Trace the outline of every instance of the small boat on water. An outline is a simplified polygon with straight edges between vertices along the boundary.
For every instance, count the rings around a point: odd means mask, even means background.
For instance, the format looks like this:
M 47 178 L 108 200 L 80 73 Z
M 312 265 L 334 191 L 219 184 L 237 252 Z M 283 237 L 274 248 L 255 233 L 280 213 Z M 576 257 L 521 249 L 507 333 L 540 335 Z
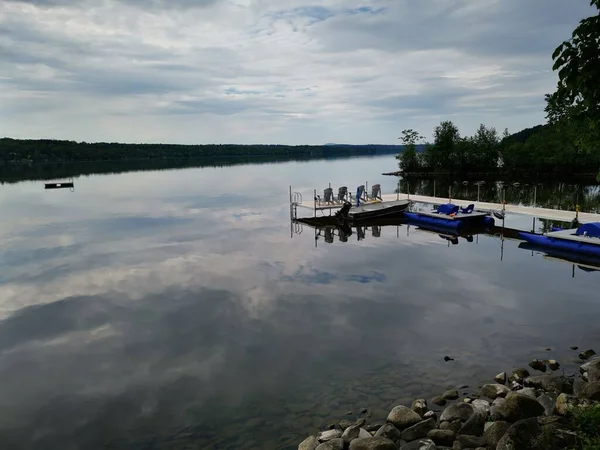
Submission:
M 343 207 L 336 213 L 336 217 L 344 219 L 354 222 L 362 220 L 387 218 L 401 216 L 409 207 L 411 202 L 408 200 L 396 200 L 398 201 L 382 202 L 365 204 L 358 206 L 353 206 L 349 203 L 345 203 Z
M 519 237 L 529 243 L 539 246 L 571 253 L 578 253 L 600 257 L 600 223 L 588 223 L 582 225 L 575 229 L 561 230 L 540 234 L 528 232 L 520 232 Z
M 417 223 L 459 230 L 468 227 L 490 227 L 494 226 L 495 222 L 493 218 L 489 216 L 489 213 L 474 211 L 474 205 L 472 204 L 462 209 L 458 205 L 450 204 L 439 205 L 436 210 L 430 211 L 407 212 L 403 215 L 412 222 Z

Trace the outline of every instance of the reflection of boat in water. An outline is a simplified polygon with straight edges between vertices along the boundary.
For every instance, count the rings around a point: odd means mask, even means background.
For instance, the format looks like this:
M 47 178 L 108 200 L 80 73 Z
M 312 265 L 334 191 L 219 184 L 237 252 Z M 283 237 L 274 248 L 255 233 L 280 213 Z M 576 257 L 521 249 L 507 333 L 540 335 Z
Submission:
M 576 229 L 560 230 L 542 234 L 523 232 L 519 233 L 520 238 L 531 244 L 557 251 L 566 252 L 572 255 L 583 254 L 600 258 L 600 223 L 588 223 L 580 226 Z

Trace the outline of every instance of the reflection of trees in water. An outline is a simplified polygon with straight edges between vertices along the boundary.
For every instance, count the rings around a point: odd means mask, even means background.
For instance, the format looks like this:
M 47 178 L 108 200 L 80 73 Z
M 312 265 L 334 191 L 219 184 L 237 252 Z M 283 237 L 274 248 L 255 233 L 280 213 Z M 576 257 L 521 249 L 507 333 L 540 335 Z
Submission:
M 479 198 L 481 202 L 501 203 L 504 194 L 508 204 L 520 204 L 524 206 L 536 206 L 545 208 L 574 210 L 577 204 L 582 212 L 594 212 L 600 210 L 600 185 L 589 185 L 559 182 L 546 182 L 534 183 L 524 182 L 520 183 L 493 181 L 487 181 L 479 187 Z M 409 188 L 411 193 L 415 195 L 434 196 L 447 198 L 451 187 L 452 198 L 469 199 L 474 200 L 478 199 L 478 187 L 475 182 L 451 181 L 444 179 L 411 179 L 400 180 L 399 187 L 401 193 L 406 193 Z

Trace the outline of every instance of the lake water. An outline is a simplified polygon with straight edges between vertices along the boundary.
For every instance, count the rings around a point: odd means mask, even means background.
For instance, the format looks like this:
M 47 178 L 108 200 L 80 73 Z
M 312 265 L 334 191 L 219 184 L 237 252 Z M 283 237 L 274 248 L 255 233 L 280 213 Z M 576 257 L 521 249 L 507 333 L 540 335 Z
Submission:
M 451 245 L 437 235 L 399 227 L 384 227 L 379 238 L 370 231 L 359 241 L 355 233 L 347 242 L 316 240 L 312 228 L 289 230 L 288 185 L 306 193 L 317 187 L 381 183 L 384 194 L 395 191 L 396 179 L 379 175 L 396 167 L 393 157 L 368 158 L 129 173 L 75 178 L 75 190 L 45 191 L 40 181 L 0 186 L 0 447 L 8 449 L 293 449 L 307 435 L 336 420 L 356 417 L 362 407 L 371 409 L 371 420 L 383 419 L 391 407 L 418 397 L 428 398 L 454 386 L 484 383 L 498 372 L 527 364 L 530 359 L 554 357 L 569 369 L 575 354 L 568 346 L 600 347 L 600 272 L 589 272 L 518 247 L 518 242 L 480 235 L 474 241 Z M 531 227 L 531 218 L 508 217 L 513 226 Z M 456 359 L 445 364 L 445 354 Z

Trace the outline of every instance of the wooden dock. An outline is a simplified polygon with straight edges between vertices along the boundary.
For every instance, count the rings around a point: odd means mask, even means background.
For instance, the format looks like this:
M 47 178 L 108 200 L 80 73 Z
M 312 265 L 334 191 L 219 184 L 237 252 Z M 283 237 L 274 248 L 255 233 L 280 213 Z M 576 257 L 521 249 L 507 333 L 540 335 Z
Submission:
M 517 214 L 557 221 L 570 222 L 577 216 L 575 211 L 560 210 L 508 204 L 505 205 L 505 210 L 507 214 Z M 465 207 L 470 204 L 474 204 L 476 210 L 501 210 L 503 206 L 499 203 L 495 203 L 479 202 L 471 200 L 457 199 L 453 198 L 451 202 L 461 207 Z M 425 196 L 400 194 L 400 198 L 408 198 L 415 202 L 436 205 L 449 203 L 449 198 L 431 197 Z M 596 222 L 600 222 L 600 214 L 580 212 L 578 219 L 580 223 Z M 384 201 L 396 200 L 398 194 L 386 194 L 382 196 Z

